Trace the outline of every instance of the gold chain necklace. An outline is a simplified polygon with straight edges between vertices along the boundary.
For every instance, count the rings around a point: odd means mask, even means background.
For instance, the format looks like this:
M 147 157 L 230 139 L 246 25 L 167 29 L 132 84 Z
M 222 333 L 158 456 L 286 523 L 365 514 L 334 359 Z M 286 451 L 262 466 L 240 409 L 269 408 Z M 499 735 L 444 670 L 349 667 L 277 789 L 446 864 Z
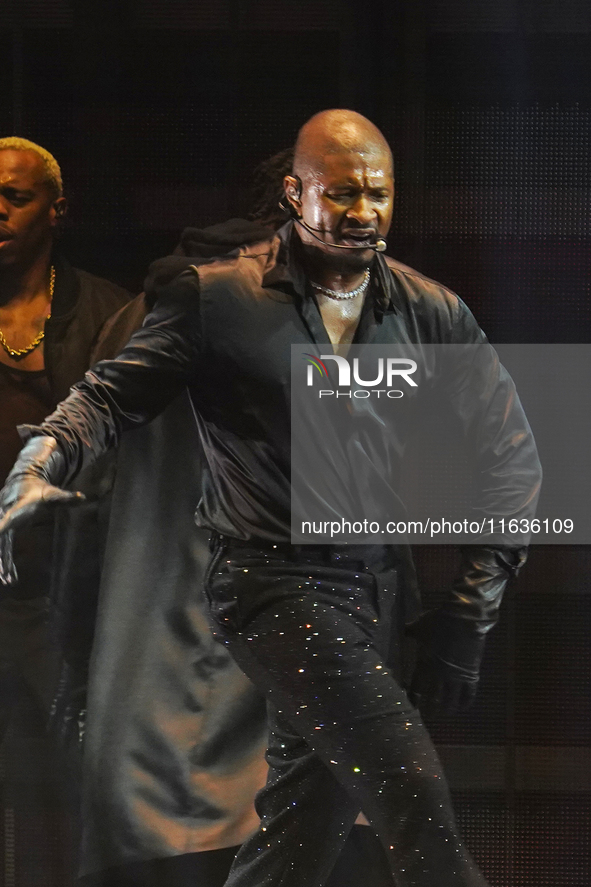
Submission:
M 15 360 L 19 360 L 28 355 L 38 347 L 44 339 L 45 333 L 45 324 L 43 328 L 27 348 L 19 349 L 14 349 L 9 346 L 1 329 L 0 330 L 0 344 L 8 355 Z M 53 298 L 55 286 L 55 268 L 52 264 L 50 271 L 49 293 L 50 303 Z M 45 323 L 51 318 L 51 310 L 45 319 Z

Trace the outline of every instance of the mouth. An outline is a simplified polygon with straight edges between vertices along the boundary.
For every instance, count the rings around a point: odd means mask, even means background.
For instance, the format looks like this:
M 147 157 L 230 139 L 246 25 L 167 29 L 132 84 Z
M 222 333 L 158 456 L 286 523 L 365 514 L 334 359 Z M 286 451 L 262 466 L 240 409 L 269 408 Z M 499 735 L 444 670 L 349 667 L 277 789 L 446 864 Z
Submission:
M 340 238 L 340 242 L 344 245 L 358 247 L 361 249 L 368 248 L 374 244 L 378 235 L 376 231 L 372 229 L 360 229 L 355 231 L 349 230 L 344 230 Z
M 7 242 L 14 239 L 14 234 L 5 230 L 5 229 L 0 228 L 0 244 Z

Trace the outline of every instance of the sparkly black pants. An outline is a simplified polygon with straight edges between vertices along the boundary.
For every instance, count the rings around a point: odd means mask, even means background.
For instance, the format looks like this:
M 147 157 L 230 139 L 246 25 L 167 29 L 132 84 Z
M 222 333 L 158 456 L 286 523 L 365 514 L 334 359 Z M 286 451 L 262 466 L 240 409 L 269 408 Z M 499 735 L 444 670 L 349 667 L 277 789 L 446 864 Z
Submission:
M 322 887 L 360 809 L 377 832 L 387 853 L 396 887 L 486 887 L 486 882 L 465 849 L 458 834 L 445 781 L 434 747 L 418 714 L 384 663 L 395 601 L 396 561 L 387 547 L 250 545 L 214 536 L 212 559 L 205 582 L 214 630 L 247 675 L 267 695 L 271 730 L 267 757 L 270 768 L 267 785 L 256 799 L 262 827 L 239 851 L 226 887 Z

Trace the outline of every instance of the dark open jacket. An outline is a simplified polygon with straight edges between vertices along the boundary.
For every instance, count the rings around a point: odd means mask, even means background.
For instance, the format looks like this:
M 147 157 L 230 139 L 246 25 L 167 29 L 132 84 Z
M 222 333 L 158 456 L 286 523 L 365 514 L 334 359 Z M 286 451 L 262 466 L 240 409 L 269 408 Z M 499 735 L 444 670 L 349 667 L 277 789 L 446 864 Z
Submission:
M 130 299 L 130 294 L 115 284 L 73 267 L 62 255 L 54 254 L 52 261 L 56 271 L 55 287 L 51 316 L 45 327 L 44 355 L 51 396 L 55 405 L 66 396 L 70 388 L 81 379 L 91 363 L 91 353 L 104 322 Z M 43 561 L 50 558 L 53 521 L 49 519 L 41 525 L 21 530 L 18 536 L 16 554 L 20 580 L 9 592 L 16 597 L 44 596 L 51 592 L 47 586 L 50 565 L 37 563 L 30 552 L 38 552 Z M 18 564 L 19 551 L 27 552 L 26 563 Z
M 45 341 L 45 361 L 51 389 L 56 403 L 66 397 L 71 386 L 80 380 L 91 364 L 91 352 L 96 342 L 98 334 L 106 320 L 125 304 L 130 298 L 130 294 L 115 284 L 73 267 L 62 257 L 58 255 L 53 259 L 56 270 L 55 290 L 52 306 L 52 315 L 46 326 Z
M 182 393 L 153 423 L 125 435 L 117 454 L 108 528 L 101 565 L 101 582 L 96 623 L 94 644 L 88 683 L 88 713 L 85 732 L 83 833 L 81 875 L 126 863 L 221 848 L 241 843 L 259 825 L 252 800 L 266 780 L 267 766 L 264 757 L 267 735 L 265 703 L 223 647 L 214 641 L 208 626 L 202 595 L 202 576 L 208 556 L 208 534 L 194 526 L 193 514 L 200 489 L 199 440 L 188 396 Z M 186 252 L 204 262 L 266 233 L 257 225 L 236 220 L 204 230 L 187 229 L 177 251 L 179 258 Z M 94 351 L 95 361 L 115 356 L 142 322 L 150 306 L 141 294 L 107 322 Z M 76 563 L 85 552 L 71 553 L 70 578 L 75 577 Z

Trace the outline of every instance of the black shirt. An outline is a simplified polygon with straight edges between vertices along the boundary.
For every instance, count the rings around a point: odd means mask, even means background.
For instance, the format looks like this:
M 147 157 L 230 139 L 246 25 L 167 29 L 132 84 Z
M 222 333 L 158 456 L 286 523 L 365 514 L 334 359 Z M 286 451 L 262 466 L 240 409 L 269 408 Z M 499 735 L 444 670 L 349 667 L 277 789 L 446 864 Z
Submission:
M 7 475 L 15 461 L 23 443 L 17 431 L 17 425 L 25 423 L 35 424 L 41 422 L 55 406 L 55 402 L 51 394 L 46 371 L 26 371 L 0 363 L 0 484 L 4 484 Z
M 198 524 L 234 538 L 282 541 L 290 539 L 290 376 L 291 344 L 331 346 L 315 298 L 295 254 L 299 242 L 290 222 L 272 239 L 240 249 L 219 261 L 185 270 L 170 281 L 170 267 L 179 272 L 178 257 L 156 263 L 147 289 L 156 305 L 118 358 L 98 364 L 42 427 L 42 432 L 57 437 L 68 458 L 69 476 L 117 442 L 123 430 L 151 420 L 188 384 L 195 409 L 206 460 L 202 496 L 196 512 Z M 449 290 L 395 261 L 376 255 L 372 273 L 372 284 L 355 338 L 358 343 L 478 344 L 487 341 L 466 305 Z M 509 496 L 513 515 L 521 516 L 536 498 L 540 472 L 534 442 L 509 377 L 496 362 L 491 364 L 487 400 L 478 407 L 489 434 L 483 436 L 488 476 L 497 497 Z
M 56 404 L 51 393 L 46 371 L 26 371 L 0 363 L 0 484 L 4 482 L 22 446 L 22 442 L 16 426 L 23 423 L 40 423 Z M 53 536 L 53 520 L 47 517 L 42 523 L 22 529 L 15 535 L 13 552 L 19 575 L 19 585 L 10 592 L 16 592 L 21 599 L 35 597 L 48 590 Z
M 22 445 L 16 426 L 41 422 L 74 383 L 80 379 L 90 364 L 89 355 L 94 340 L 104 321 L 129 299 L 129 294 L 116 285 L 74 268 L 61 255 L 55 254 L 51 256 L 56 276 L 51 318 L 46 323 L 44 345 L 45 371 L 30 372 L 0 364 L 0 472 L 3 481 Z M 53 516 L 48 516 L 42 523 L 36 522 L 34 526 L 20 529 L 14 536 L 14 552 L 19 581 L 10 586 L 9 594 L 20 597 L 42 596 L 48 593 L 53 543 Z

